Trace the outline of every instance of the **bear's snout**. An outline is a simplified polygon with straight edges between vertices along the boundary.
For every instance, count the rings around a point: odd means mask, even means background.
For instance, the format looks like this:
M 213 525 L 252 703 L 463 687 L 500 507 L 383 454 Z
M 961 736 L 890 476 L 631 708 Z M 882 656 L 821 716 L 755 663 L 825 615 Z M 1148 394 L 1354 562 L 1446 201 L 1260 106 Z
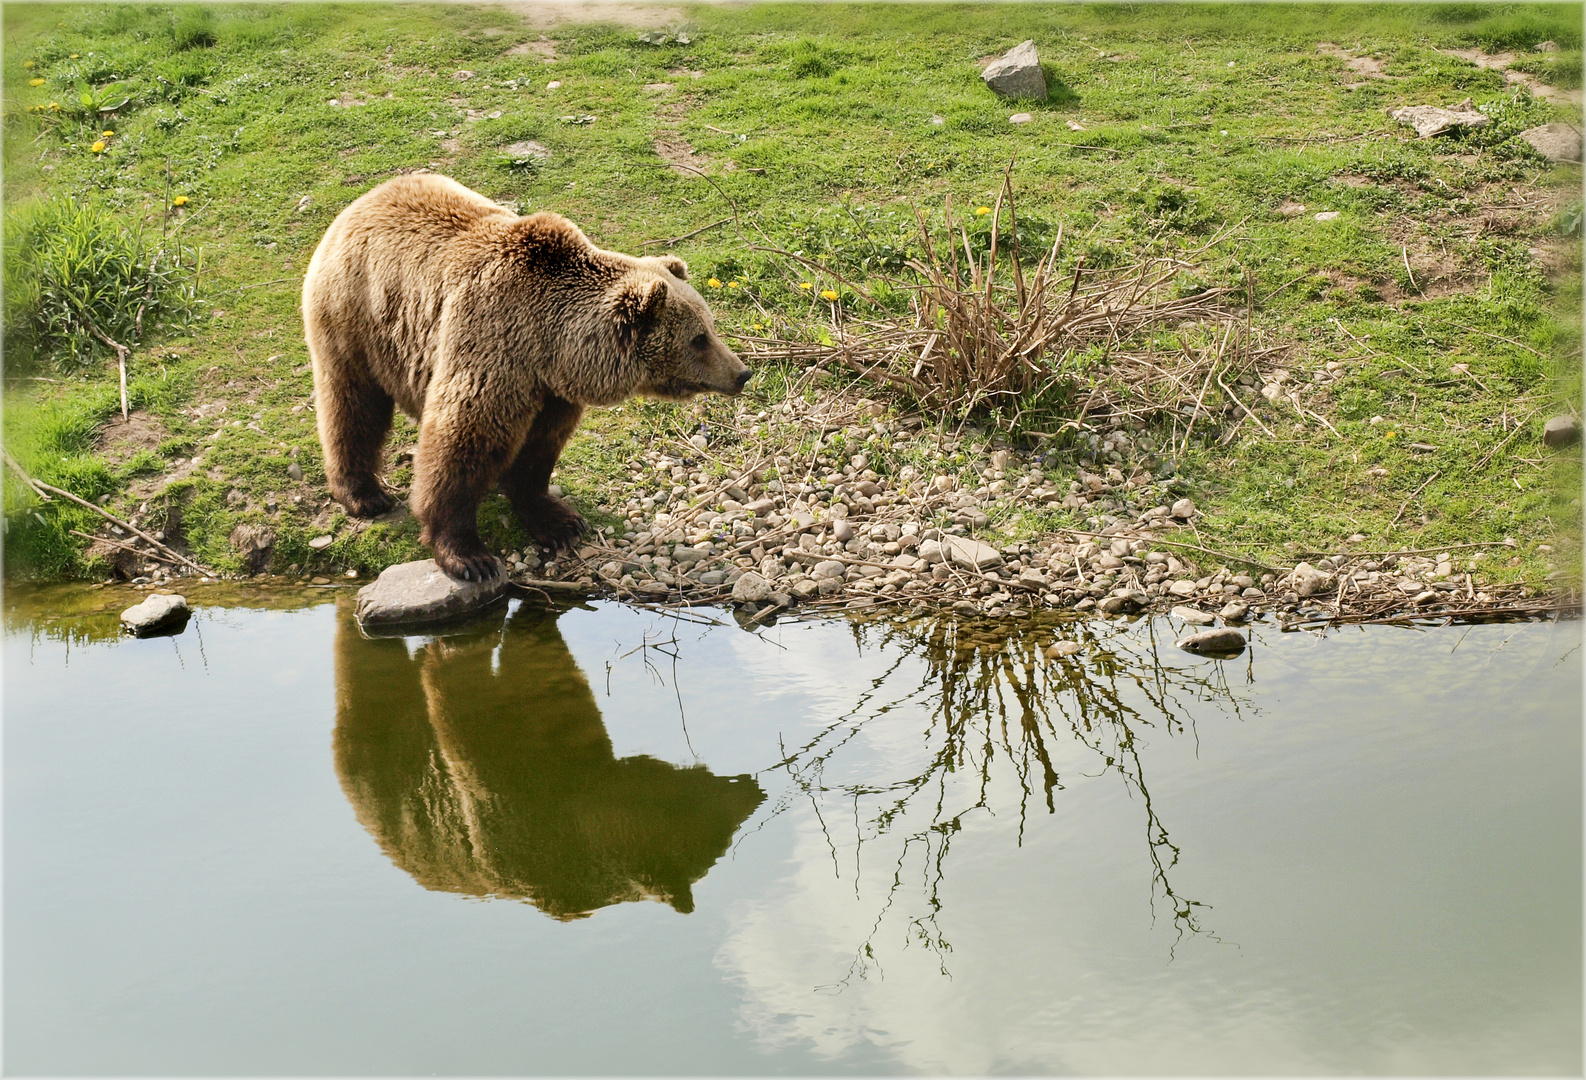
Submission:
M 752 376 L 752 372 L 746 367 L 737 377 L 736 380 L 737 389 L 740 393 Z

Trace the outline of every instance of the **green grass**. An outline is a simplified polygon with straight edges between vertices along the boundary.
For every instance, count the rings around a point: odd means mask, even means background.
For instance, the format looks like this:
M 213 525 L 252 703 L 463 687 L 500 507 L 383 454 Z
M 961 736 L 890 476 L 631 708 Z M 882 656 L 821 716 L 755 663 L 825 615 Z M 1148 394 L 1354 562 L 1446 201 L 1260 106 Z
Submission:
M 278 565 L 373 569 L 419 552 L 411 523 L 348 535 L 323 489 L 296 294 L 318 236 L 345 204 L 396 170 L 428 166 L 520 209 L 564 212 L 604 246 L 636 253 L 730 217 L 677 245 L 728 330 L 817 337 L 829 309 L 812 294 L 833 286 L 850 315 L 868 313 L 857 293 L 764 249 L 798 251 L 869 290 L 884 314 L 907 306 L 879 280 L 917 253 L 915 210 L 940 217 L 945 196 L 984 241 L 989 224 L 971 211 L 993 201 L 1010 159 L 1027 249 L 1064 229 L 1066 266 L 1083 253 L 1089 266 L 1199 250 L 1192 285 L 1254 284 L 1253 328 L 1297 384 L 1337 361 L 1343 374 L 1304 399 L 1332 428 L 1287 408 L 1261 408 L 1271 439 L 1247 423 L 1226 447 L 1206 425 L 1182 447 L 1183 424 L 1163 417 L 1135 433 L 1128 451 L 1206 509 L 1205 545 L 1278 562 L 1359 533 L 1392 547 L 1520 539 L 1514 576 L 1544 573 L 1536 543 L 1579 552 L 1579 459 L 1543 453 L 1539 429 L 1549 414 L 1580 407 L 1579 168 L 1548 166 L 1515 136 L 1525 125 L 1579 117 L 1579 110 L 1511 94 L 1502 77 L 1441 51 L 1461 47 L 1522 50 L 1552 39 L 1564 52 L 1528 54 L 1520 65 L 1541 75 L 1580 69 L 1580 5 L 769 5 L 687 8 L 687 44 L 646 45 L 632 27 L 560 26 L 541 34 L 500 8 L 301 5 L 10 5 L 5 12 L 5 207 L 9 223 L 69 197 L 102 209 L 127 230 L 202 253 L 200 324 L 149 328 L 132 361 L 133 404 L 158 418 L 164 434 L 145 456 L 117 457 L 99 434 L 115 413 L 114 364 L 101 353 L 65 382 L 9 381 L 5 443 L 39 477 L 133 514 L 161 490 L 181 508 L 181 533 L 202 560 L 235 569 L 230 530 L 248 520 L 276 528 Z M 569 449 L 558 479 L 596 522 L 635 457 L 658 437 L 732 417 L 731 403 L 635 404 L 594 413 Z M 37 507 L 7 478 L 7 570 L 51 578 L 96 572 L 79 555 L 93 523 L 60 506 Z M 1050 102 L 1009 107 L 982 87 L 975 61 L 1034 37 L 1054 91 Z M 1417 141 L 1383 115 L 1394 103 L 1452 103 L 1470 95 L 1496 122 L 1467 137 Z M 1046 443 L 1045 468 L 1066 479 L 1104 454 L 1073 438 Z M 918 448 L 881 446 L 878 467 L 945 467 Z M 751 387 L 750 412 L 776 405 L 788 381 L 767 371 Z M 1385 78 L 1357 76 L 1321 42 L 1381 59 Z M 665 166 L 656 145 L 685 145 L 712 181 Z M 522 540 L 492 501 L 480 521 L 496 543 Z M 1067 418 L 1035 412 L 1014 426 L 1018 446 Z M 547 160 L 513 163 L 499 148 L 525 138 L 549 148 Z M 1014 534 L 1075 520 L 1045 513 L 1005 524 Z M 17 317 L 7 306 L 7 375 L 56 372 L 12 366 Z M 326 530 L 344 538 L 317 555 L 306 541 Z

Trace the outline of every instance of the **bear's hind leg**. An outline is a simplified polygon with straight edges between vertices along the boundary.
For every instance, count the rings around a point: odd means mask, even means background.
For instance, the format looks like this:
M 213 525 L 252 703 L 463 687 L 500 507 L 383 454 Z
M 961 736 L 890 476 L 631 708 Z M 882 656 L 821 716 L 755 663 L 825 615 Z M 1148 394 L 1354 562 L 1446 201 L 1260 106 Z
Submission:
M 335 380 L 316 377 L 316 411 L 328 485 L 332 494 L 353 517 L 370 518 L 388 512 L 397 502 L 382 486 L 379 479 L 382 448 L 392 421 L 394 409 L 393 398 L 367 377 L 349 377 L 345 367 Z
M 500 487 L 513 506 L 523 526 L 543 549 L 550 551 L 573 547 L 587 530 L 586 520 L 563 500 L 548 493 L 550 475 L 562 451 L 576 429 L 583 412 L 583 407 L 555 396 L 546 399 L 516 457 L 501 478 Z

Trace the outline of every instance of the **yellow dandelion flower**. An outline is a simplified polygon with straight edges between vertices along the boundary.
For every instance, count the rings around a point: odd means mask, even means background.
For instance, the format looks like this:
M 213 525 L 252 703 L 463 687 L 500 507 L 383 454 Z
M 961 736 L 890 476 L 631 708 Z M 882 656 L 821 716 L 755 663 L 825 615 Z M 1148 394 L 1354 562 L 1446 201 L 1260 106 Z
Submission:
M 35 62 L 30 60 L 23 63 L 24 69 L 30 69 L 35 67 Z
M 820 294 L 821 298 L 830 301 L 835 301 L 838 297 L 838 293 L 829 289 L 821 292 Z
M 116 133 L 112 130 L 104 130 L 101 134 L 102 138 L 112 138 Z
M 798 287 L 803 290 L 811 290 L 813 287 L 812 283 L 805 281 L 807 282 L 801 282 Z
M 1397 437 L 1398 432 L 1391 430 L 1385 433 L 1385 438 L 1390 439 Z
M 60 107 L 58 102 L 53 101 L 48 103 L 48 108 L 51 110 L 58 111 Z
M 736 280 L 727 282 L 727 288 L 738 288 L 739 284 Z
M 71 59 L 75 59 L 79 58 L 79 54 L 70 54 L 69 58 Z
M 106 144 L 102 139 L 92 144 L 91 150 L 96 153 L 102 153 L 106 148 Z
M 707 280 L 708 287 L 717 288 L 721 287 L 721 283 L 716 277 L 712 277 Z
M 764 329 L 762 324 L 757 323 L 752 325 L 755 331 L 760 331 Z
M 40 86 L 44 84 L 45 80 L 42 78 L 34 78 L 29 80 L 29 86 Z
M 992 208 L 985 206 L 976 207 L 975 214 L 978 216 L 982 216 L 990 213 Z
M 179 207 L 187 204 L 189 200 L 187 196 L 183 195 L 178 195 L 173 200 L 173 205 Z

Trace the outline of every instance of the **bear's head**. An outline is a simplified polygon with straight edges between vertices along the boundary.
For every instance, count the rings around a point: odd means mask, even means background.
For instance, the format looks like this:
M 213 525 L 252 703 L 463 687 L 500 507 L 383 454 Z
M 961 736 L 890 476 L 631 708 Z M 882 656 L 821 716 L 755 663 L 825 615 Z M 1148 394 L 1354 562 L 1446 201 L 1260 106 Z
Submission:
M 686 264 L 674 255 L 636 259 L 637 265 L 617 281 L 610 292 L 618 349 L 637 363 L 644 373 L 635 392 L 663 399 L 686 400 L 703 391 L 733 395 L 740 393 L 752 373 L 716 334 L 713 317 L 704 300 L 688 282 Z

